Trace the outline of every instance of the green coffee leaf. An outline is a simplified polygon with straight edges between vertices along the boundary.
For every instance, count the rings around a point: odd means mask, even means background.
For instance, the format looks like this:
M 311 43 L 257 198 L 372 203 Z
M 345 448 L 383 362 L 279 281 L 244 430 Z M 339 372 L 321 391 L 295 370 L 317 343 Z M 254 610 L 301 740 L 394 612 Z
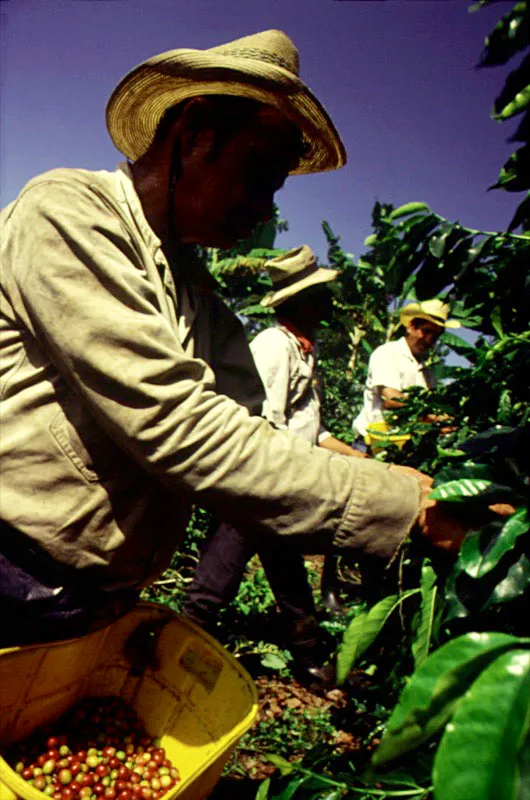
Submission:
M 447 726 L 436 754 L 433 771 L 434 794 L 435 800 L 512 800 L 518 797 L 521 778 L 517 765 L 518 752 L 530 726 L 530 650 L 514 649 L 499 655 L 477 678 L 461 700 L 451 721 Z
M 484 668 L 501 654 L 506 651 L 530 642 L 503 633 L 470 633 L 448 642 L 433 653 L 415 672 L 406 686 L 391 716 L 381 743 L 373 756 L 373 765 L 379 766 L 413 749 L 444 727 L 451 717 L 461 698 Z
M 471 577 L 480 578 L 492 570 L 506 553 L 513 549 L 519 536 L 527 533 L 530 529 L 530 521 L 527 508 L 520 508 L 512 515 L 507 519 L 499 533 L 490 545 L 481 555 L 481 557 L 473 569 L 466 568 L 466 571 Z
M 523 554 L 516 563 L 509 568 L 503 580 L 499 582 L 484 606 L 485 609 L 497 604 L 508 602 L 524 595 L 530 588 L 530 560 Z
M 282 776 L 290 775 L 296 767 L 296 765 L 288 761 L 284 758 L 280 756 L 273 753 L 264 754 L 264 758 L 272 764 L 277 768 L 278 768 Z
M 270 778 L 266 778 L 260 785 L 257 793 L 254 800 L 268 800 L 269 796 L 269 791 L 271 780 Z
M 420 613 L 420 622 L 415 640 L 412 645 L 412 652 L 414 659 L 415 667 L 418 668 L 427 658 L 431 642 L 437 595 L 436 574 L 428 561 L 425 561 L 422 566 L 421 583 L 420 587 L 422 599 Z
M 429 207 L 426 203 L 422 202 L 410 202 L 395 209 L 389 214 L 388 219 L 395 220 L 408 215 L 415 213 L 419 211 L 430 211 Z
M 360 657 L 374 641 L 390 615 L 408 597 L 419 592 L 418 588 L 399 595 L 392 595 L 385 598 L 378 603 L 367 612 L 363 612 L 357 615 L 350 624 L 344 635 L 343 641 L 339 649 L 337 660 L 337 682 L 340 686 L 346 679 L 351 669 Z
M 450 481 L 437 487 L 429 496 L 432 499 L 456 502 L 472 497 L 476 497 L 491 489 L 495 485 L 492 481 L 476 478 L 464 478 L 462 479 Z

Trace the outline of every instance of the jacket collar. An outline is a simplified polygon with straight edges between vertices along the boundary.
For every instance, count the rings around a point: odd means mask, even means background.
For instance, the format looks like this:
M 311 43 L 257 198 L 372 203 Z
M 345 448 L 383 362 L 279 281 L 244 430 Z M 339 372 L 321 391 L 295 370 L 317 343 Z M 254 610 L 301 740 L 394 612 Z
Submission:
M 289 320 L 278 315 L 278 321 L 280 325 L 288 330 L 297 339 L 304 354 L 314 353 L 314 343 L 302 334 L 298 328 Z

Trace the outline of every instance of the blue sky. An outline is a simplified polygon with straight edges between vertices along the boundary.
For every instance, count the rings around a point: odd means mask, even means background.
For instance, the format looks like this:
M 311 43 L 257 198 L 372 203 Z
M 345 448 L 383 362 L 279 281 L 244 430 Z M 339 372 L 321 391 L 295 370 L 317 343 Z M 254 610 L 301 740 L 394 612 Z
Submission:
M 260 30 L 279 27 L 291 36 L 300 51 L 301 76 L 328 109 L 350 152 L 348 165 L 338 172 L 290 178 L 276 200 L 291 229 L 276 242 L 284 248 L 307 242 L 324 261 L 327 249 L 320 222 L 325 218 L 341 237 L 344 248 L 359 255 L 370 229 L 370 212 L 375 199 L 399 204 L 420 199 L 444 216 L 475 228 L 490 230 L 506 228 L 519 197 L 500 192 L 485 192 L 514 147 L 505 141 L 516 125 L 493 123 L 488 113 L 509 69 L 475 70 L 485 36 L 513 4 L 501 2 L 472 14 L 465 0 L 270 0 L 245 2 L 238 0 L 0 0 L 2 18 L 0 172 L 2 206 L 11 200 L 32 175 L 59 166 L 113 169 L 120 159 L 105 130 L 104 108 L 112 88 L 129 69 L 155 53 L 178 47 L 209 47 Z

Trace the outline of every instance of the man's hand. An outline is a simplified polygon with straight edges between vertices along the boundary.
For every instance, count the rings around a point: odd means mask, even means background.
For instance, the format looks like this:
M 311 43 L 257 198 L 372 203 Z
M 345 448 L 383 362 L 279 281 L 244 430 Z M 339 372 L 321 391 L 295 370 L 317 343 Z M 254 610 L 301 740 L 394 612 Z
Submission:
M 428 538 L 433 545 L 448 551 L 458 551 L 466 535 L 470 530 L 477 529 L 486 524 L 497 516 L 506 517 L 514 513 L 515 509 L 511 504 L 501 503 L 492 504 L 476 514 L 475 518 L 464 521 L 451 514 L 451 504 L 434 500 L 427 498 L 418 519 L 418 523 L 421 533 Z
M 475 518 L 463 520 L 458 518 L 452 513 L 454 506 L 446 502 L 438 501 L 428 498 L 432 490 L 433 478 L 410 467 L 395 465 L 391 465 L 389 470 L 416 477 L 420 486 L 420 511 L 418 516 L 417 523 L 420 533 L 428 539 L 433 546 L 449 551 L 458 552 L 467 533 L 472 529 L 481 527 L 496 516 L 506 517 L 514 513 L 515 509 L 511 504 L 503 503 L 493 504 L 477 514 Z

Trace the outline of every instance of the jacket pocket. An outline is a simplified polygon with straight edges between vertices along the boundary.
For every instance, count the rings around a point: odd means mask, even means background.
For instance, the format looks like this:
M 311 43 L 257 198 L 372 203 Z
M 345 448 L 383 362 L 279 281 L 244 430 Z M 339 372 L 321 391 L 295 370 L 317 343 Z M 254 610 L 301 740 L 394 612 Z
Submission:
M 90 482 L 97 482 L 126 477 L 138 469 L 127 456 L 97 424 L 91 416 L 86 412 L 78 399 L 70 399 L 61 402 L 61 409 L 54 418 L 50 426 L 50 432 L 63 452 L 85 479 Z

